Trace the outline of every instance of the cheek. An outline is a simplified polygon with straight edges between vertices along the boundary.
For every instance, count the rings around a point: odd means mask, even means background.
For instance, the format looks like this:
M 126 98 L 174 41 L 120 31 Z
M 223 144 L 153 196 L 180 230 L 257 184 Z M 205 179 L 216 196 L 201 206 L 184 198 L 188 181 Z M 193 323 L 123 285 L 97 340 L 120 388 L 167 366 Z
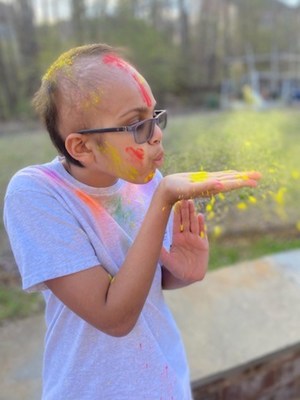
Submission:
M 142 163 L 144 159 L 144 151 L 142 148 L 126 147 L 125 150 L 127 154 L 129 157 L 129 162 L 133 163 L 134 164 L 142 164 Z
M 143 157 L 144 153 L 143 149 L 140 149 L 142 152 L 138 151 L 137 153 L 130 150 L 127 152 L 125 147 L 122 151 L 119 147 L 115 147 L 110 143 L 105 143 L 99 147 L 99 151 L 106 157 L 108 165 L 114 172 L 118 176 L 124 179 L 133 181 L 136 180 L 140 173 L 138 167 L 142 162 L 141 157 Z M 129 154 L 129 159 L 126 158 L 128 152 Z M 131 147 L 127 148 L 131 150 Z M 132 148 L 134 150 L 140 150 Z
M 99 146 L 99 150 L 102 155 L 105 155 L 108 160 L 108 162 L 115 166 L 116 167 L 120 167 L 122 163 L 122 158 L 117 148 L 110 144 L 111 143 L 104 142 Z

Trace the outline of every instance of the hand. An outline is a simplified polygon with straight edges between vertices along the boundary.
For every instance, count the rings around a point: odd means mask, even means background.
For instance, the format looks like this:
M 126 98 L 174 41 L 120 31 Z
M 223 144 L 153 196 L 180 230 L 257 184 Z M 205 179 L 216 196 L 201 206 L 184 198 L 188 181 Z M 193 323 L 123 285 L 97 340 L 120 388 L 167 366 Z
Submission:
M 201 172 L 191 172 L 168 175 L 164 177 L 161 183 L 161 187 L 163 190 L 166 201 L 166 205 L 173 205 L 178 200 L 202 197 L 209 197 L 217 194 L 221 192 L 226 192 L 245 187 L 256 187 L 258 181 L 261 177 L 260 173 L 256 171 L 242 172 L 231 170 L 227 171 L 211 172 L 199 171 Z
M 168 271 L 175 277 L 186 284 L 189 284 L 203 279 L 207 269 L 209 254 L 209 245 L 205 230 L 204 218 L 202 214 L 196 215 L 194 204 L 192 200 L 183 200 L 175 204 L 174 214 L 172 246 L 169 253 L 164 247 L 161 252 L 161 262 Z

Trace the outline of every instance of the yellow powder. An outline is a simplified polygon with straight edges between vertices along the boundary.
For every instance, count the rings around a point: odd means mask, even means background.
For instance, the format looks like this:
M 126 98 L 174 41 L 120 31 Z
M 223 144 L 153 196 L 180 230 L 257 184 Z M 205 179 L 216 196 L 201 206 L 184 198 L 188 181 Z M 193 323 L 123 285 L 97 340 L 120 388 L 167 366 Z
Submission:
M 43 77 L 43 80 L 51 81 L 53 78 L 56 72 L 64 68 L 69 68 L 72 66 L 77 52 L 76 49 L 72 49 L 64 53 L 49 67 L 47 71 Z
M 205 181 L 208 177 L 208 172 L 204 171 L 200 171 L 198 172 L 190 173 L 189 177 L 192 182 L 200 182 Z

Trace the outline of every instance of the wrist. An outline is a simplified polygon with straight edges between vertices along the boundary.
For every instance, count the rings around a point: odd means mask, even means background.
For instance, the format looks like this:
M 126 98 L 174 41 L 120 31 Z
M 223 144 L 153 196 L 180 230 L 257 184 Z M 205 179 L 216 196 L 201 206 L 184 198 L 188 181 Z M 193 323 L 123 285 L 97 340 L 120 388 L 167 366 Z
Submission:
M 174 196 L 174 187 L 172 191 L 172 186 L 169 181 L 170 181 L 169 177 L 165 176 L 160 182 L 157 189 L 158 194 L 160 197 L 163 203 L 165 208 L 171 210 L 173 206 L 178 200 L 178 196 Z

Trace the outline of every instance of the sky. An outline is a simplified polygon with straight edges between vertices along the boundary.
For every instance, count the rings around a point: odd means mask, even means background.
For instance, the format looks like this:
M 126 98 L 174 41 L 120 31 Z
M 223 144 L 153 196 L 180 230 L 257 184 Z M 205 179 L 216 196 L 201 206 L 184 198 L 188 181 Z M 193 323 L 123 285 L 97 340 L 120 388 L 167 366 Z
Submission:
M 37 21 L 40 21 L 44 17 L 46 12 L 47 18 L 51 20 L 56 17 L 53 15 L 55 9 L 55 16 L 69 16 L 70 12 L 70 1 L 48 0 L 47 1 L 41 0 L 32 0 L 32 3 L 35 10 Z M 278 0 L 287 5 L 292 6 L 300 5 L 300 0 Z M 85 0 L 87 5 L 93 5 L 93 0 Z M 9 4 L 12 0 L 1 0 Z M 48 11 L 45 10 L 45 6 L 48 5 Z M 109 0 L 111 4 L 115 0 Z M 189 0 L 192 1 L 194 0 Z
M 280 0 L 281 2 L 291 6 L 299 5 L 300 1 L 298 0 Z

